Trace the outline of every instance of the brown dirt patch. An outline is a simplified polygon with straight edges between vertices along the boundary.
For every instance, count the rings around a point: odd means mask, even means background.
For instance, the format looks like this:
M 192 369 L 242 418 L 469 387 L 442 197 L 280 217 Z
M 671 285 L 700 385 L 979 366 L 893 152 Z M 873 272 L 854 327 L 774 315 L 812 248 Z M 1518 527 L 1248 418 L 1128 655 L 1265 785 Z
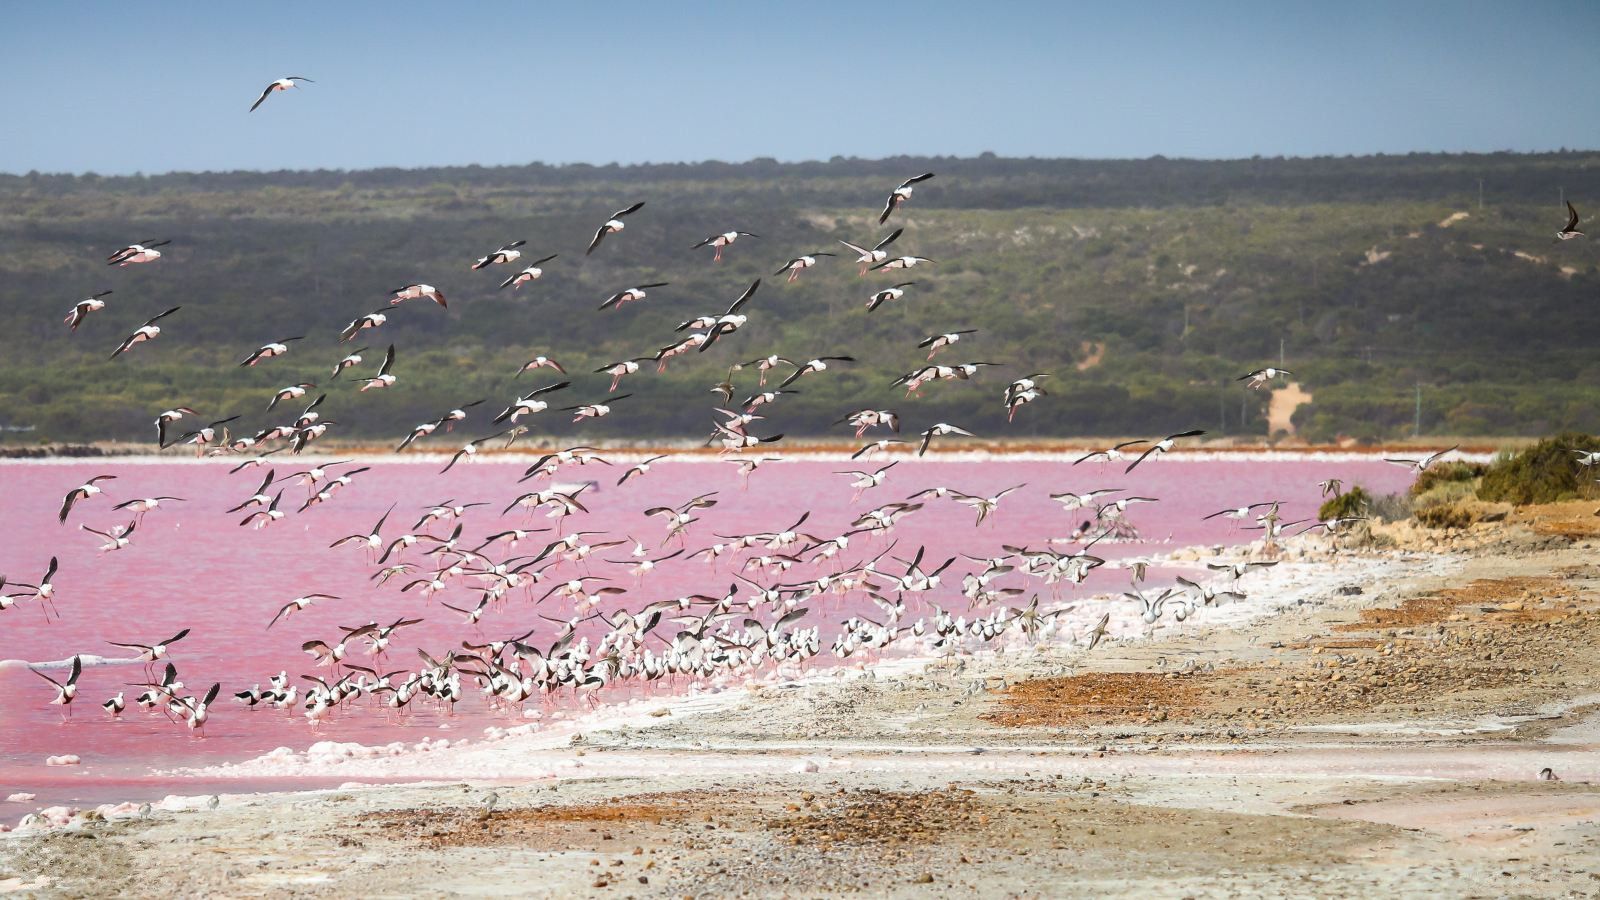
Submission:
M 487 815 L 482 808 L 406 809 L 372 813 L 359 819 L 364 829 L 383 838 L 429 849 L 493 846 L 511 844 L 533 848 L 555 844 L 567 849 L 614 840 L 619 833 L 637 839 L 636 828 L 665 825 L 689 816 L 693 802 L 704 802 L 705 796 L 691 793 L 640 796 L 606 803 L 499 808 Z
M 1542 576 L 1478 580 L 1461 587 L 1446 589 L 1435 594 L 1407 599 L 1399 607 L 1361 610 L 1359 622 L 1333 626 L 1335 631 L 1344 632 L 1410 628 L 1450 621 L 1463 606 L 1498 607 L 1509 602 L 1519 603 L 1547 595 L 1568 594 L 1557 579 Z M 1494 621 L 1492 616 L 1485 621 Z
M 986 825 L 990 819 L 977 811 L 974 791 L 952 787 L 947 789 L 913 793 L 904 793 L 867 789 L 821 798 L 807 794 L 789 808 L 799 814 L 767 821 L 767 828 L 781 833 L 788 844 L 827 847 L 837 845 L 879 844 L 884 845 L 924 845 L 953 830 L 965 830 Z
M 1003 726 L 1058 726 L 1126 723 L 1131 720 L 1159 721 L 1170 714 L 1196 710 L 1204 703 L 1218 678 L 1215 674 L 1169 674 L 1142 672 L 1088 673 L 1066 677 L 1033 680 L 1010 686 L 1001 694 L 1001 710 L 984 714 L 982 718 Z

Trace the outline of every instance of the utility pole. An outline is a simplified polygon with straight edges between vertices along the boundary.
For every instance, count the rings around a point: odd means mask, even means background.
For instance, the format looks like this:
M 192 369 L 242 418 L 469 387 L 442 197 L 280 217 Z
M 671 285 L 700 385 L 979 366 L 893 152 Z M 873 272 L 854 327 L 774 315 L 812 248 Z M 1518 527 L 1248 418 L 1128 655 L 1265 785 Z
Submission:
M 1419 437 L 1420 433 L 1422 402 L 1421 382 L 1416 382 L 1414 425 L 1414 437 Z
M 1279 368 L 1282 369 L 1285 364 L 1285 339 L 1280 337 L 1280 363 Z
M 1226 430 L 1225 415 L 1226 387 L 1219 392 L 1219 434 L 1225 434 Z
M 1483 183 L 1483 178 L 1478 178 L 1478 209 L 1481 211 L 1484 205 L 1483 196 L 1484 192 Z

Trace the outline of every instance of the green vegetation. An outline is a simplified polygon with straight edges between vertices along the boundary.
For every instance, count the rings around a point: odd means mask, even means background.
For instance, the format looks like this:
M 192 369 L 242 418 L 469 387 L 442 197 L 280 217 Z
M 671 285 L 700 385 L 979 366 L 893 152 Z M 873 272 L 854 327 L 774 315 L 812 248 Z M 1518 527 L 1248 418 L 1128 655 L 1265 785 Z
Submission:
M 1568 432 L 1542 441 L 1521 452 L 1502 455 L 1485 471 L 1476 494 L 1481 500 L 1518 504 L 1549 503 L 1592 496 L 1595 473 L 1591 468 L 1579 465 L 1576 451 L 1591 452 L 1600 451 L 1600 440 L 1587 434 Z
M 1554 245 L 1560 188 L 1585 211 L 1600 210 L 1600 153 L 1237 160 L 1232 162 L 937 159 L 681 165 L 178 174 L 150 177 L 0 175 L 0 334 L 0 426 L 36 428 L 1 440 L 153 439 L 156 411 L 185 403 L 210 419 L 238 413 L 246 431 L 286 418 L 264 410 L 274 388 L 300 381 L 322 382 L 338 436 L 400 440 L 407 427 L 482 396 L 497 412 L 519 391 L 550 382 L 547 372 L 510 380 L 520 363 L 541 352 L 564 362 L 575 381 L 558 406 L 600 399 L 608 383 L 590 370 L 668 346 L 679 322 L 723 309 L 756 277 L 764 278 L 746 327 L 711 349 L 626 378 L 619 390 L 635 394 L 612 418 L 580 427 L 592 437 L 701 436 L 710 431 L 712 387 L 732 364 L 765 355 L 854 354 L 860 361 L 806 380 L 771 410 L 768 433 L 848 435 L 835 420 L 864 406 L 898 408 L 912 430 L 950 420 L 986 437 L 1162 433 L 1198 425 L 1218 434 L 1266 436 L 1267 391 L 1248 391 L 1233 379 L 1280 356 L 1314 399 L 1293 416 L 1304 437 L 1382 440 L 1411 434 L 1420 384 L 1423 433 L 1511 435 L 1600 428 L 1600 365 L 1589 349 L 1600 336 L 1600 250 L 1591 239 Z M 849 256 L 826 261 L 790 285 L 772 275 L 790 256 L 883 237 L 875 218 L 885 192 L 908 173 L 938 172 L 893 221 L 907 228 L 894 250 L 939 260 L 904 276 L 858 276 Z M 450 299 L 449 311 L 416 300 L 391 310 L 390 323 L 354 342 L 368 347 L 367 375 L 390 341 L 398 346 L 396 388 L 357 395 L 351 375 L 326 385 L 344 324 L 385 304 L 388 290 L 417 280 L 439 286 Z M 910 401 L 889 382 L 924 362 L 918 339 L 959 328 L 981 328 L 939 360 L 1005 362 L 969 381 L 933 384 Z M 468 272 L 470 261 L 514 238 L 527 238 L 525 261 L 559 252 L 542 279 L 517 291 L 496 289 L 518 266 Z M 1005 422 L 1004 384 L 1029 372 L 1049 372 L 1048 395 Z M 141 238 L 173 238 L 161 262 L 119 270 L 103 264 L 111 250 Z M 118 341 L 149 315 L 181 303 L 159 340 L 107 362 Z M 649 204 L 591 257 L 582 250 L 609 212 L 641 198 Z M 109 287 L 108 306 L 71 335 L 60 321 L 76 300 Z M 241 370 L 236 363 L 264 341 L 305 333 L 286 358 Z M 602 314 L 595 310 L 610 293 L 651 280 L 671 282 L 644 301 Z M 733 228 L 751 231 L 713 265 L 710 250 L 689 251 L 702 237 Z M 903 300 L 867 314 L 871 292 L 899 280 L 917 281 Z M 569 435 L 574 429 L 553 411 L 532 420 L 541 433 Z M 754 371 L 736 372 L 737 400 L 757 389 Z
M 1418 498 L 1449 486 L 1465 485 L 1470 490 L 1475 482 L 1485 474 L 1487 466 L 1483 464 L 1458 460 L 1438 463 L 1421 472 L 1408 491 L 1412 498 Z
M 1318 520 L 1327 521 L 1337 518 L 1360 517 L 1368 515 L 1371 503 L 1371 496 L 1361 485 L 1355 485 L 1348 490 L 1331 497 L 1324 501 L 1319 508 Z

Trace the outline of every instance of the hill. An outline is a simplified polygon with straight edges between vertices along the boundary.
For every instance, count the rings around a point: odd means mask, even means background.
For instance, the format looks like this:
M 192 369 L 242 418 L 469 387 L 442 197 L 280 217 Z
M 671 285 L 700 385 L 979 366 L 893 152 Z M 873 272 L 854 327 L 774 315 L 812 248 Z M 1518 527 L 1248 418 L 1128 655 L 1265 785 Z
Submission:
M 1197 426 L 1228 434 L 1267 434 L 1267 394 L 1247 391 L 1233 379 L 1281 357 L 1312 400 L 1293 417 L 1305 437 L 1409 435 L 1420 385 L 1423 432 L 1495 436 L 1600 428 L 1592 347 L 1600 336 L 1600 254 L 1591 238 L 1556 244 L 1560 190 L 1585 210 L 1600 202 L 1600 153 L 1560 153 L 1302 159 L 1085 161 L 982 158 L 720 164 L 181 174 L 146 177 L 0 175 L 0 426 L 34 428 L 7 441 L 152 438 L 155 413 L 181 403 L 250 431 L 285 417 L 264 412 L 275 387 L 318 381 L 342 436 L 400 440 L 409 426 L 481 397 L 496 411 L 543 377 L 511 379 L 521 362 L 541 352 L 564 362 L 574 379 L 560 406 L 602 398 L 608 381 L 590 370 L 671 344 L 681 321 L 723 311 L 755 278 L 763 279 L 745 327 L 713 348 L 625 378 L 626 407 L 581 432 L 604 437 L 705 435 L 728 366 L 762 356 L 854 355 L 858 361 L 803 380 L 758 433 L 845 434 L 834 421 L 856 407 L 898 408 L 912 430 L 950 420 L 988 437 L 1158 433 Z M 386 326 L 363 335 L 369 375 L 388 342 L 397 345 L 396 388 L 359 395 L 349 378 L 327 385 L 343 325 L 386 304 L 389 289 L 418 281 L 436 284 L 451 301 L 448 310 L 417 300 L 392 309 Z M 875 241 L 897 225 L 906 231 L 892 249 L 937 260 L 908 274 L 859 277 L 849 254 L 827 260 L 789 285 L 773 274 L 792 255 Z M 920 338 L 965 327 L 980 329 L 938 360 L 1004 362 L 969 381 L 933 384 L 912 400 L 890 382 L 923 362 Z M 557 252 L 543 279 L 518 290 L 497 288 L 518 266 L 469 272 L 471 261 L 513 239 L 527 239 L 525 261 Z M 1048 395 L 1005 424 L 1004 384 L 1030 372 L 1049 372 Z M 159 263 L 118 269 L 103 262 L 112 249 L 145 237 L 171 238 Z M 160 339 L 109 362 L 106 356 L 141 320 L 178 304 Z M 926 170 L 938 172 L 884 228 L 875 222 L 885 194 L 903 177 Z M 583 251 L 599 222 L 636 199 L 648 204 L 590 257 Z M 108 306 L 71 335 L 61 319 L 78 299 L 111 288 Z M 288 356 L 250 369 L 236 365 L 257 345 L 303 333 Z M 596 310 L 611 293 L 642 282 L 670 283 L 620 310 Z M 716 264 L 699 239 L 732 228 L 750 231 Z M 901 280 L 916 281 L 903 300 L 868 314 L 872 291 Z M 568 434 L 563 418 L 548 412 L 533 420 L 540 433 Z M 755 372 L 734 372 L 740 397 L 755 391 Z

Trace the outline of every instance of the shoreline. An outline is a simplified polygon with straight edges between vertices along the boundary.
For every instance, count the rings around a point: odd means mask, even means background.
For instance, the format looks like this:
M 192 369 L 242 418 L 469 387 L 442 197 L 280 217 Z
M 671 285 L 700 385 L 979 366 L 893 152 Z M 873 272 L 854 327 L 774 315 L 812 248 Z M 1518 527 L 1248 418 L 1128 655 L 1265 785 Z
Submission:
M 1537 442 L 1537 437 L 1430 437 L 1406 438 L 1368 444 L 1351 441 L 1313 444 L 1293 438 L 1280 439 L 1223 436 L 1206 438 L 1170 452 L 1173 458 L 1197 452 L 1225 456 L 1238 454 L 1327 455 L 1365 459 L 1390 453 L 1431 452 L 1456 447 L 1466 456 L 1490 456 L 1505 449 L 1522 447 Z M 132 457 L 186 462 L 196 458 L 180 443 L 158 451 L 152 443 L 119 441 L 60 442 L 28 446 L 0 441 L 0 463 L 11 461 Z M 974 453 L 990 456 L 1082 454 L 1149 435 L 1111 435 L 998 439 L 981 437 L 963 446 L 932 448 L 930 454 L 943 457 Z M 456 440 L 431 440 L 410 453 L 396 452 L 391 445 L 335 438 L 318 441 L 305 455 L 358 455 L 361 459 L 386 458 L 408 459 L 426 456 L 445 460 L 460 447 Z M 871 438 L 894 437 L 911 442 L 909 447 L 888 448 L 886 455 L 914 454 L 917 434 L 876 434 L 858 439 L 831 436 L 791 439 L 770 452 L 802 456 L 852 454 Z M 687 457 L 715 457 L 721 454 L 698 438 L 665 438 L 640 440 L 590 439 L 597 450 L 650 455 L 665 453 Z M 542 444 L 524 439 L 519 448 L 483 450 L 489 456 L 536 456 L 567 444 Z M 224 453 L 202 459 L 238 460 L 251 454 Z
M 147 820 L 127 805 L 0 837 L 0 890 L 265 895 L 297 887 L 337 896 L 512 890 L 536 877 L 551 890 L 655 896 L 764 890 L 801 895 L 849 890 L 884 896 L 953 892 L 1158 896 L 1306 892 L 1342 896 L 1427 890 L 1455 894 L 1530 889 L 1593 892 L 1593 847 L 1600 836 L 1600 663 L 1588 649 L 1600 635 L 1600 521 L 1576 503 L 1444 535 L 1406 524 L 1379 527 L 1393 549 L 1317 559 L 1279 567 L 1248 601 L 1207 610 L 1206 620 L 1127 641 L 1144 626 L 1124 607 L 1105 642 L 1090 652 L 1068 626 L 1055 639 L 949 659 L 902 660 L 737 686 L 671 707 L 666 698 L 645 698 L 547 730 L 494 735 L 394 757 L 299 753 L 304 774 L 346 779 L 334 790 L 223 797 L 213 810 L 199 798 L 170 798 Z M 99 837 L 95 858 L 60 864 L 85 833 Z M 270 755 L 226 771 L 261 774 L 294 757 Z M 361 783 L 426 770 L 426 783 Z M 219 857 L 203 868 L 192 865 L 196 840 Z M 1560 780 L 1535 777 L 1547 765 Z

